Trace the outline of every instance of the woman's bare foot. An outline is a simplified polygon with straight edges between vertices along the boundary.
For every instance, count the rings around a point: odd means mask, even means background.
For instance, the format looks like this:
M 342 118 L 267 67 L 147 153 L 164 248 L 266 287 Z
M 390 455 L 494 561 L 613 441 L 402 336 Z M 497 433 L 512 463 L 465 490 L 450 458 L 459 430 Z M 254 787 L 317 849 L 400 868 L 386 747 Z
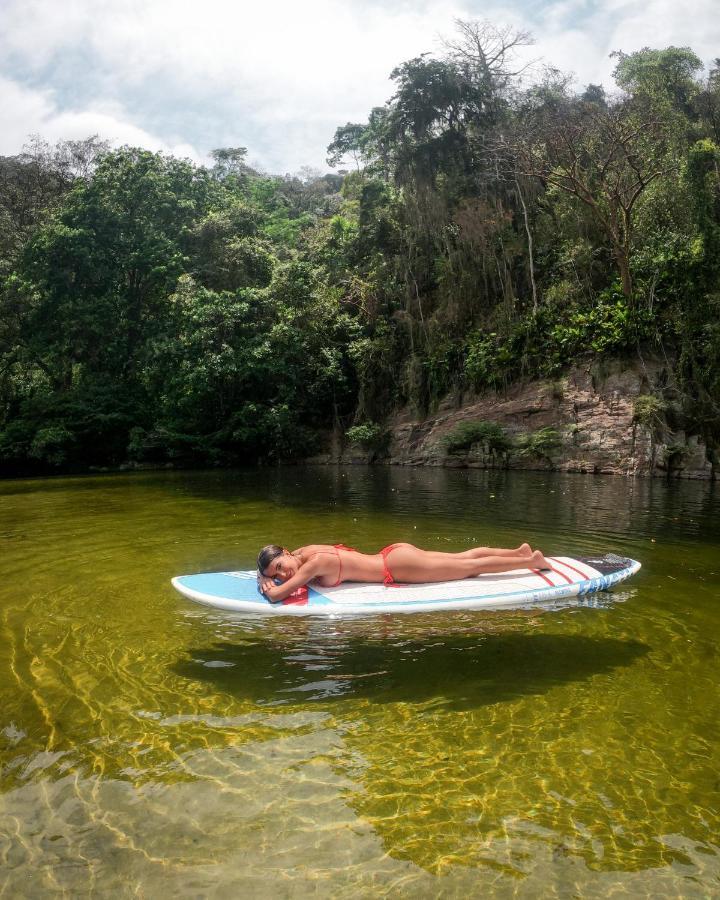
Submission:
M 532 553 L 530 560 L 529 568 L 546 569 L 552 568 L 550 564 L 545 558 L 541 551 L 537 550 Z
M 522 543 L 519 547 L 514 549 L 512 552 L 517 554 L 521 556 L 528 556 L 533 552 L 530 545 L 527 543 Z

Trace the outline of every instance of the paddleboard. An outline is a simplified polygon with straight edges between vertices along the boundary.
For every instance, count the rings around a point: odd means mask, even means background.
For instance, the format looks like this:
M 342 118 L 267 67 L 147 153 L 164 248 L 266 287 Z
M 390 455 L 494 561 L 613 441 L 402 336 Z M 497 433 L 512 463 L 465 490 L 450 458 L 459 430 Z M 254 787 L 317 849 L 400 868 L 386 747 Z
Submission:
M 536 605 L 606 590 L 637 572 L 642 565 L 635 560 L 610 554 L 602 557 L 547 557 L 552 568 L 542 571 L 525 569 L 446 582 L 390 585 L 345 582 L 335 587 L 304 586 L 281 602 L 271 603 L 258 591 L 255 571 L 222 572 L 179 576 L 172 579 L 172 585 L 185 597 L 204 605 L 234 612 L 270 615 L 292 615 L 349 616 L 390 613 L 413 613 L 435 611 L 493 609 Z

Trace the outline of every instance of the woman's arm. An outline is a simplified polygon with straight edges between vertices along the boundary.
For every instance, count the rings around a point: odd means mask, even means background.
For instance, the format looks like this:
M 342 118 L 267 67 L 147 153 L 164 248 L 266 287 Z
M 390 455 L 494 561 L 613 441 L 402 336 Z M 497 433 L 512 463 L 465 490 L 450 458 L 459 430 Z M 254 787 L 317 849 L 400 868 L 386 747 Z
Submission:
M 306 585 L 321 572 L 322 565 L 317 555 L 305 562 L 292 577 L 280 585 L 276 585 L 271 579 L 262 579 L 259 584 L 260 590 L 269 601 L 274 603 L 284 600 L 300 587 Z

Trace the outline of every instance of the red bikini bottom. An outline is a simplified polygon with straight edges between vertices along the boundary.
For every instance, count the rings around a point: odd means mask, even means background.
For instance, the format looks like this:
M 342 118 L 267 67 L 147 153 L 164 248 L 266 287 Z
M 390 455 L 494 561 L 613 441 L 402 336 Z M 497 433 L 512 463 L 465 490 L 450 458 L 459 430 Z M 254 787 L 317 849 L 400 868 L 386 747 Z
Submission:
M 391 544 L 379 551 L 383 559 L 383 565 L 384 585 L 388 586 L 393 585 L 396 583 L 394 578 L 388 566 L 387 559 L 388 555 L 397 547 L 397 544 Z
M 378 552 L 382 555 L 383 563 L 383 584 L 387 586 L 393 585 L 396 583 L 387 563 L 387 556 L 399 545 L 395 544 L 390 544 Z M 340 549 L 352 552 L 359 552 L 355 549 L 342 544 L 333 545 L 337 553 L 339 566 L 338 579 L 333 586 L 339 585 L 342 580 L 342 564 L 339 552 Z

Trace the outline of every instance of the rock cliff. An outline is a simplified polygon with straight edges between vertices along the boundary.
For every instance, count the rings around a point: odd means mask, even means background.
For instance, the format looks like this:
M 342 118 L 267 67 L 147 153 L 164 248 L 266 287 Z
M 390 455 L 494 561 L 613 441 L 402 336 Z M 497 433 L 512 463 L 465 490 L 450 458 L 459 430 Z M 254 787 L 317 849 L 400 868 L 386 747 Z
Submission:
M 662 399 L 674 395 L 667 387 L 662 364 L 603 363 L 574 368 L 559 380 L 518 383 L 504 392 L 491 392 L 459 402 L 448 399 L 432 414 L 420 419 L 403 410 L 390 420 L 387 449 L 382 453 L 352 446 L 315 458 L 315 462 L 381 462 L 389 464 L 492 468 L 518 468 L 642 476 L 663 476 L 706 479 L 714 477 L 712 455 L 699 435 L 686 432 L 678 404 Z M 458 432 L 470 436 L 479 423 L 492 423 L 503 436 L 503 441 L 479 439 L 448 452 L 448 443 L 456 445 Z

